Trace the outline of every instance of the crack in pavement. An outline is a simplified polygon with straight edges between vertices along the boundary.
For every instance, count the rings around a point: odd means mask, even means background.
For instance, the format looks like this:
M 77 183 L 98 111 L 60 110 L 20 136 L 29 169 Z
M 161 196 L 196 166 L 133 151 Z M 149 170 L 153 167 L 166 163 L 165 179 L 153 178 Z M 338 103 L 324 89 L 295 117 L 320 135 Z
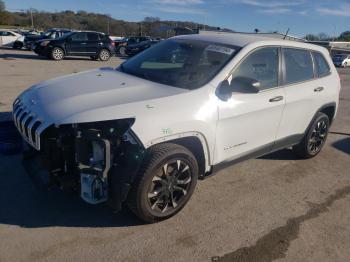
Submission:
M 329 207 L 336 201 L 344 198 L 350 194 L 350 185 L 336 191 L 336 193 L 328 197 L 323 203 L 317 204 L 313 204 L 306 214 L 296 217 L 288 219 L 286 225 L 274 229 L 259 239 L 258 240 L 255 245 L 247 247 L 240 248 L 233 252 L 220 257 L 213 257 L 211 261 L 226 262 L 269 262 L 279 258 L 284 258 L 291 242 L 297 238 L 299 233 L 301 224 L 306 221 L 317 217 L 321 214 L 329 211 Z

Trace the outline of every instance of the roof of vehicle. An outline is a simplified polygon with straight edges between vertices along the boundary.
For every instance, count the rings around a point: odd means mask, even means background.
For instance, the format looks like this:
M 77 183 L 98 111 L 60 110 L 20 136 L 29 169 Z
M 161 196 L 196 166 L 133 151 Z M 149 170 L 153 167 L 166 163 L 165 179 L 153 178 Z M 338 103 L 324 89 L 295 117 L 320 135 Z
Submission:
M 108 35 L 102 32 L 87 30 L 72 30 L 72 32 L 77 33 L 81 33 L 79 32 L 84 33 L 95 33 L 99 34 Z
M 319 50 L 325 50 L 325 48 L 318 46 L 297 41 L 285 40 L 281 38 L 279 39 L 262 34 L 244 33 L 234 33 L 220 32 L 216 32 L 211 34 L 195 34 L 175 36 L 174 39 L 189 39 L 220 43 L 224 44 L 233 45 L 239 47 L 243 47 L 250 44 L 260 42 L 269 42 L 280 45 L 285 46 L 293 46 L 297 47 L 304 48 Z

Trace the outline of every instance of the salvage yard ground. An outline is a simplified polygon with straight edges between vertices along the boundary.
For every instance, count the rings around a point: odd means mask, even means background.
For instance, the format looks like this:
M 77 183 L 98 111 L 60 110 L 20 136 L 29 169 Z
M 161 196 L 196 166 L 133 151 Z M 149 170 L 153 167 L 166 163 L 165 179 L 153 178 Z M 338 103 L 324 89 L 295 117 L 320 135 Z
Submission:
M 21 166 L 21 156 L 0 156 L 0 261 L 205 261 L 316 261 L 344 262 L 350 260 L 350 68 L 338 70 L 343 79 L 340 106 L 337 118 L 331 129 L 327 145 L 318 157 L 310 160 L 299 160 L 288 149 L 257 159 L 248 161 L 226 169 L 215 176 L 200 182 L 190 202 L 182 212 L 167 221 L 150 225 L 143 224 L 127 211 L 114 214 L 105 206 L 90 206 L 74 195 L 58 192 L 41 193 L 36 190 Z M 123 61 L 114 57 L 108 62 L 100 62 L 82 58 L 71 58 L 58 62 L 42 59 L 31 52 L 0 49 L 0 119 L 7 119 L 10 115 L 12 101 L 24 90 L 34 83 L 58 76 L 99 67 L 116 66 Z

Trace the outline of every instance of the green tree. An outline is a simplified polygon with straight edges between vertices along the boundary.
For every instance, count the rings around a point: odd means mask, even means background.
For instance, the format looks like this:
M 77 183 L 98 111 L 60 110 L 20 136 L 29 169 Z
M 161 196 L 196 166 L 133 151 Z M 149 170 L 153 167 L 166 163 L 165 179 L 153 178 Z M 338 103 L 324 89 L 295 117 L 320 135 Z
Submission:
M 342 33 L 341 34 L 338 39 L 338 40 L 343 41 L 350 41 L 350 31 L 346 31 Z

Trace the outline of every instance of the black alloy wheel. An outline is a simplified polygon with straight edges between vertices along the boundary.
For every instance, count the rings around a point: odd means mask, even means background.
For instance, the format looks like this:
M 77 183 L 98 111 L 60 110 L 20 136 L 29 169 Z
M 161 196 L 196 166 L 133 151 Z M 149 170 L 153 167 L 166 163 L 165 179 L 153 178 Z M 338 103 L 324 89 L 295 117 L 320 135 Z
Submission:
M 317 122 L 312 131 L 309 138 L 308 145 L 308 150 L 309 150 L 311 154 L 316 154 L 320 151 L 322 147 L 325 142 L 327 136 L 328 130 L 328 120 L 327 123 L 325 119 L 321 119 L 321 120 Z
M 163 214 L 170 213 L 185 201 L 187 194 L 191 187 L 192 176 L 190 168 L 188 164 L 184 161 L 180 159 L 176 159 L 163 165 L 163 167 L 155 174 L 149 187 L 147 196 L 148 198 L 148 203 L 153 212 Z
M 316 116 L 301 142 L 292 148 L 295 153 L 302 158 L 311 158 L 316 156 L 322 149 L 325 143 L 327 138 L 330 125 L 330 121 L 327 115 L 319 111 Z
M 177 144 L 166 143 L 153 146 L 148 150 L 144 162 L 135 179 L 128 196 L 127 202 L 129 209 L 145 222 L 151 223 L 166 219 L 176 214 L 184 207 L 191 197 L 195 189 L 198 177 L 198 166 L 197 161 L 193 154 L 186 148 Z

